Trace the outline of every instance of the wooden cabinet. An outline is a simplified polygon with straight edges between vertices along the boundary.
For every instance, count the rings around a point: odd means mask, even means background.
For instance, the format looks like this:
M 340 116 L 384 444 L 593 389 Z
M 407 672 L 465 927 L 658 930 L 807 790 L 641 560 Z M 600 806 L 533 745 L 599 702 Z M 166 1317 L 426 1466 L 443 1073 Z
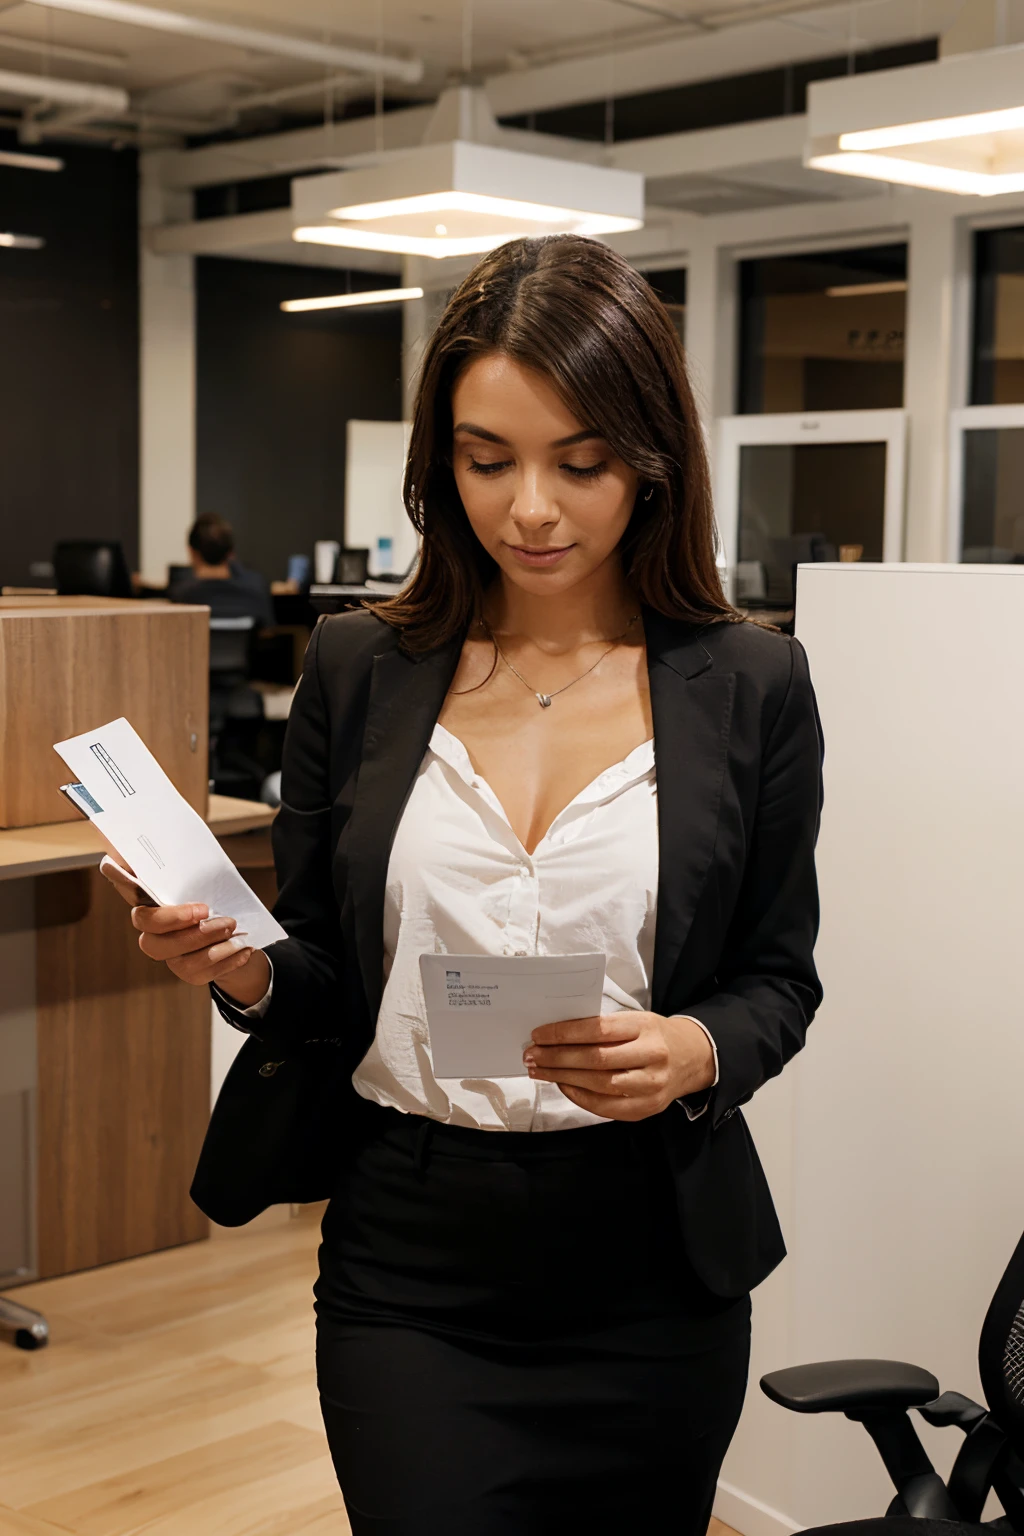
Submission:
M 76 820 L 78 813 L 57 793 L 69 770 L 53 751 L 53 743 L 124 715 L 137 730 L 184 797 L 201 813 L 205 810 L 208 782 L 208 684 L 209 616 L 207 608 L 124 600 L 0 598 L 0 829 Z
M 63 1274 L 203 1238 L 209 1225 L 187 1194 L 211 1107 L 211 1011 L 208 991 L 184 985 L 140 952 L 126 905 L 96 869 L 104 848 L 97 832 L 56 792 L 69 773 L 52 743 L 124 715 L 130 720 L 184 797 L 200 812 L 249 878 L 271 895 L 270 807 L 208 795 L 208 695 L 209 611 L 204 607 L 84 598 L 0 598 L 0 1058 L 0 1284 Z

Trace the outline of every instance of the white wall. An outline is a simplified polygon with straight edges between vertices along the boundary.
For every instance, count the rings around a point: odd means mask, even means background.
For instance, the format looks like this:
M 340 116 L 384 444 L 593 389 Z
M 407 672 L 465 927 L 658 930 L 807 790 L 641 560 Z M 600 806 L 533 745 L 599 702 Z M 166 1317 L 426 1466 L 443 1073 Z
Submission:
M 979 1395 L 976 1355 L 980 1327 L 991 1294 L 1024 1224 L 1024 1201 L 1014 1197 L 1024 1156 L 1020 1087 L 1024 1074 L 1019 955 L 1024 916 L 1024 820 L 1021 787 L 1024 737 L 1024 567 L 817 565 L 800 569 L 797 628 L 810 659 L 825 735 L 825 805 L 819 849 L 822 925 L 817 955 L 826 997 L 803 1056 L 753 1101 L 748 1115 L 782 1214 L 791 1256 L 755 1297 L 755 1361 L 744 1419 L 724 1471 L 717 1513 L 750 1536 L 882 1513 L 892 1493 L 867 1434 L 843 1418 L 793 1416 L 762 1398 L 756 1379 L 765 1370 L 818 1359 L 864 1356 L 905 1359 L 934 1370 L 944 1388 Z M 924 1438 L 946 1472 L 960 1436 L 925 1429 Z
M 347 424 L 345 511 L 345 543 L 350 548 L 369 548 L 372 572 L 377 538 L 391 537 L 393 571 L 401 573 L 411 565 L 417 550 L 417 536 L 405 512 L 402 496 L 402 486 L 410 427 L 409 422 L 365 421 L 350 419 Z
M 146 248 L 149 229 L 165 221 L 191 218 L 192 200 L 190 193 L 170 190 L 163 183 L 164 154 L 151 152 L 140 157 L 140 570 L 146 579 L 160 586 L 166 581 L 168 564 L 185 564 L 187 532 L 195 517 L 195 319 L 192 255 L 158 256 Z

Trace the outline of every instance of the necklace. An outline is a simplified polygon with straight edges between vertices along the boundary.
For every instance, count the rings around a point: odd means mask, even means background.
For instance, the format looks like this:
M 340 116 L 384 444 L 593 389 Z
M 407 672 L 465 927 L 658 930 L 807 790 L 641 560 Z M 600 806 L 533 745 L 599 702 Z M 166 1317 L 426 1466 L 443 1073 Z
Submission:
M 530 691 L 534 693 L 540 707 L 546 709 L 550 707 L 554 697 L 570 688 L 593 672 L 601 662 L 626 636 L 639 617 L 639 613 L 635 613 L 630 618 L 624 630 L 616 636 L 591 667 L 563 686 L 548 693 L 537 690 L 527 681 L 504 653 L 490 627 L 482 618 L 481 623 L 501 659 L 514 676 Z

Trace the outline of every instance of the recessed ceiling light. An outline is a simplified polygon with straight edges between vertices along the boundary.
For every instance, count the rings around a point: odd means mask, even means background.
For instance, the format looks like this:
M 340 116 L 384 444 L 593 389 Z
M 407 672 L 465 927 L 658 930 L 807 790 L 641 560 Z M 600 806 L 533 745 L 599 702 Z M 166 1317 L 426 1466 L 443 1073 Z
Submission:
M 839 298 L 872 296 L 907 292 L 908 286 L 907 280 L 890 280 L 830 286 L 825 289 L 826 296 Z
M 64 161 L 56 157 L 7 151 L 0 151 L 0 165 L 14 168 L 52 172 L 58 172 L 64 169 Z
M 424 290 L 420 287 L 380 289 L 330 296 L 323 296 L 285 301 L 279 306 L 285 312 L 303 312 L 369 305 L 377 305 L 411 300 L 423 297 Z

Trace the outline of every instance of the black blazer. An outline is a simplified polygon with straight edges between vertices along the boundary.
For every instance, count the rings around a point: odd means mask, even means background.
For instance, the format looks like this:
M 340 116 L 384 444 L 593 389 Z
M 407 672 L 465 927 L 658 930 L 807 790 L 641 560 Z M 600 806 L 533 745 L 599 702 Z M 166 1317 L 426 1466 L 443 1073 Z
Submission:
M 659 817 L 660 873 L 651 1007 L 660 1014 L 689 1013 L 704 1022 L 717 1044 L 721 1074 L 706 1114 L 691 1122 L 677 1103 L 657 1117 L 677 1189 L 684 1241 L 696 1272 L 718 1295 L 740 1296 L 765 1277 L 786 1253 L 767 1184 L 739 1107 L 799 1050 L 822 993 L 811 957 L 819 919 L 813 855 L 821 802 L 821 737 L 806 658 L 798 642 L 749 624 L 687 625 L 644 611 L 654 728 Z M 392 837 L 460 657 L 458 640 L 419 659 L 403 654 L 394 631 L 365 610 L 320 621 L 309 647 L 285 738 L 281 809 L 272 832 L 280 895 L 274 912 L 290 936 L 270 948 L 274 978 L 271 1006 L 237 1058 L 216 1106 L 197 1174 L 194 1197 L 220 1220 L 245 1220 L 274 1199 L 299 1198 L 278 1153 L 260 1157 L 289 1117 L 289 1150 L 304 1166 L 309 1199 L 329 1194 L 362 1103 L 351 1087 L 350 1075 L 371 1043 L 382 994 L 384 892 Z M 225 1018 L 249 1028 L 234 1010 L 219 1002 Z M 292 1089 L 273 1079 L 292 1070 Z

